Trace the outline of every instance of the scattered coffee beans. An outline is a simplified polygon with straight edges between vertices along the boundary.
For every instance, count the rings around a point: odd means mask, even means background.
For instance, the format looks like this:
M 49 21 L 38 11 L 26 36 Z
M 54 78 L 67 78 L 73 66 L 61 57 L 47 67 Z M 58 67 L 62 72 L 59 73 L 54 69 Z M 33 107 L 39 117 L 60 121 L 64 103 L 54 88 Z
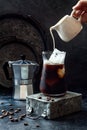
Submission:
M 15 105 L 14 108 L 12 104 L 9 104 L 7 108 L 1 110 L 0 120 L 1 119 L 6 118 L 8 118 L 10 122 L 14 122 L 12 123 L 18 122 L 22 120 L 24 120 L 24 119 L 26 116 L 26 114 L 22 112 L 22 109 L 20 108 L 15 108 Z M 29 124 L 28 123 L 23 121 L 24 125 L 24 126 L 28 126 Z M 38 123 L 36 126 L 36 127 L 40 127 Z M 2 102 L 1 102 L 0 104 L 6 104 Z M 41 98 L 40 96 L 39 98 Z M 10 108 L 10 106 L 11 106 L 11 107 Z M 4 107 L 3 106 L 3 108 L 4 108 Z

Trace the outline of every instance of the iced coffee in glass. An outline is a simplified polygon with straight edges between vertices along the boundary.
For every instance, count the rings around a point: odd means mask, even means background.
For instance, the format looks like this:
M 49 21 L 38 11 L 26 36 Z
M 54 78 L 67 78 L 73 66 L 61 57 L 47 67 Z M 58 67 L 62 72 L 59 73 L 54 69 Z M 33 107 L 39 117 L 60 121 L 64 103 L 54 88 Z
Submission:
M 54 52 L 42 52 L 43 60 L 43 65 L 41 78 L 40 85 L 40 90 L 44 95 L 55 96 L 62 96 L 66 93 L 65 78 L 65 64 L 64 66 L 65 57 L 66 53 L 65 52 L 61 52 L 56 49 L 55 48 Z

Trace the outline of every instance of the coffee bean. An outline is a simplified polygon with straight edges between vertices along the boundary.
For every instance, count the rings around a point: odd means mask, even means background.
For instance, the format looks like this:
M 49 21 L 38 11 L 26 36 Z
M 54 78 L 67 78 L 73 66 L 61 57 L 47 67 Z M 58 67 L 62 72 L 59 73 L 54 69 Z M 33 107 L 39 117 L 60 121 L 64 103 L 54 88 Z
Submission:
M 42 99 L 41 95 L 40 97 L 39 95 L 38 99 Z
M 14 106 L 11 104 L 9 104 L 9 106 Z
M 54 101 L 54 99 L 51 99 L 51 101 Z
M 3 117 L 3 115 L 0 115 L 0 119 L 4 118 Z
M 14 115 L 14 112 L 9 112 L 9 115 Z
M 3 113 L 4 118 L 5 117 L 9 115 L 9 114 L 8 110 L 7 112 Z
M 51 97 L 47 97 L 47 101 L 50 101 L 51 99 Z
M 13 111 L 16 113 L 17 113 L 20 111 L 18 110 Z
M 9 119 L 12 119 L 14 117 L 10 116 L 9 115 Z
M 17 122 L 18 122 L 18 118 L 14 118 L 14 121 Z
M 6 115 L 9 115 L 9 111 L 5 112 L 8 114 Z
M 21 116 L 18 117 L 20 118 L 18 119 L 23 120 L 23 117 Z
M 2 113 L 7 112 L 5 110 L 1 110 Z
M 28 126 L 28 123 L 26 122 L 23 124 L 26 126 Z
M 13 117 L 12 119 L 10 119 L 11 122 L 15 122 L 14 121 Z
M 26 114 L 22 114 L 21 116 L 22 118 L 26 117 Z
M 15 109 L 11 108 L 8 110 L 12 110 L 11 111 Z
M 1 102 L 0 104 L 3 105 L 4 103 L 5 102 Z
M 36 127 L 40 127 L 40 125 L 38 124 L 36 124 Z
M 18 111 L 21 111 L 21 108 L 17 108 Z

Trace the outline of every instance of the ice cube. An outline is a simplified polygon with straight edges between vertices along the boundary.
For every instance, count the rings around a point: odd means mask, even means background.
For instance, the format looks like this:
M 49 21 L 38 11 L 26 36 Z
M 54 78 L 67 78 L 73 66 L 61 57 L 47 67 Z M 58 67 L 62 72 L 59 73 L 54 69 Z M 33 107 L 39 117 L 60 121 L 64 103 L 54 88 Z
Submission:
M 58 77 L 63 78 L 65 73 L 65 67 L 61 68 L 59 68 L 57 72 L 58 76 Z
M 59 51 L 59 50 L 55 48 L 49 59 L 50 62 L 57 64 L 64 64 L 64 63 L 66 52 L 62 51 Z

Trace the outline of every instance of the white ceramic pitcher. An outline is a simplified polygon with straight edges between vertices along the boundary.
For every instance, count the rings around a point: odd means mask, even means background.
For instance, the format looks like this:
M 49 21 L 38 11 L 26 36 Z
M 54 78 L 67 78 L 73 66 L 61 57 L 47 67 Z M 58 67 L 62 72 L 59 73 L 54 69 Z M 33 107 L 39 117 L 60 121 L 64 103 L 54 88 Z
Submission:
M 80 31 L 81 31 L 83 27 L 81 23 L 81 18 L 77 19 L 72 16 L 72 12 L 71 15 L 66 15 L 61 19 L 58 21 L 59 22 L 54 25 L 55 26 L 50 27 L 50 31 L 52 35 L 52 30 L 56 30 L 59 36 L 63 41 L 68 42 L 78 35 Z

